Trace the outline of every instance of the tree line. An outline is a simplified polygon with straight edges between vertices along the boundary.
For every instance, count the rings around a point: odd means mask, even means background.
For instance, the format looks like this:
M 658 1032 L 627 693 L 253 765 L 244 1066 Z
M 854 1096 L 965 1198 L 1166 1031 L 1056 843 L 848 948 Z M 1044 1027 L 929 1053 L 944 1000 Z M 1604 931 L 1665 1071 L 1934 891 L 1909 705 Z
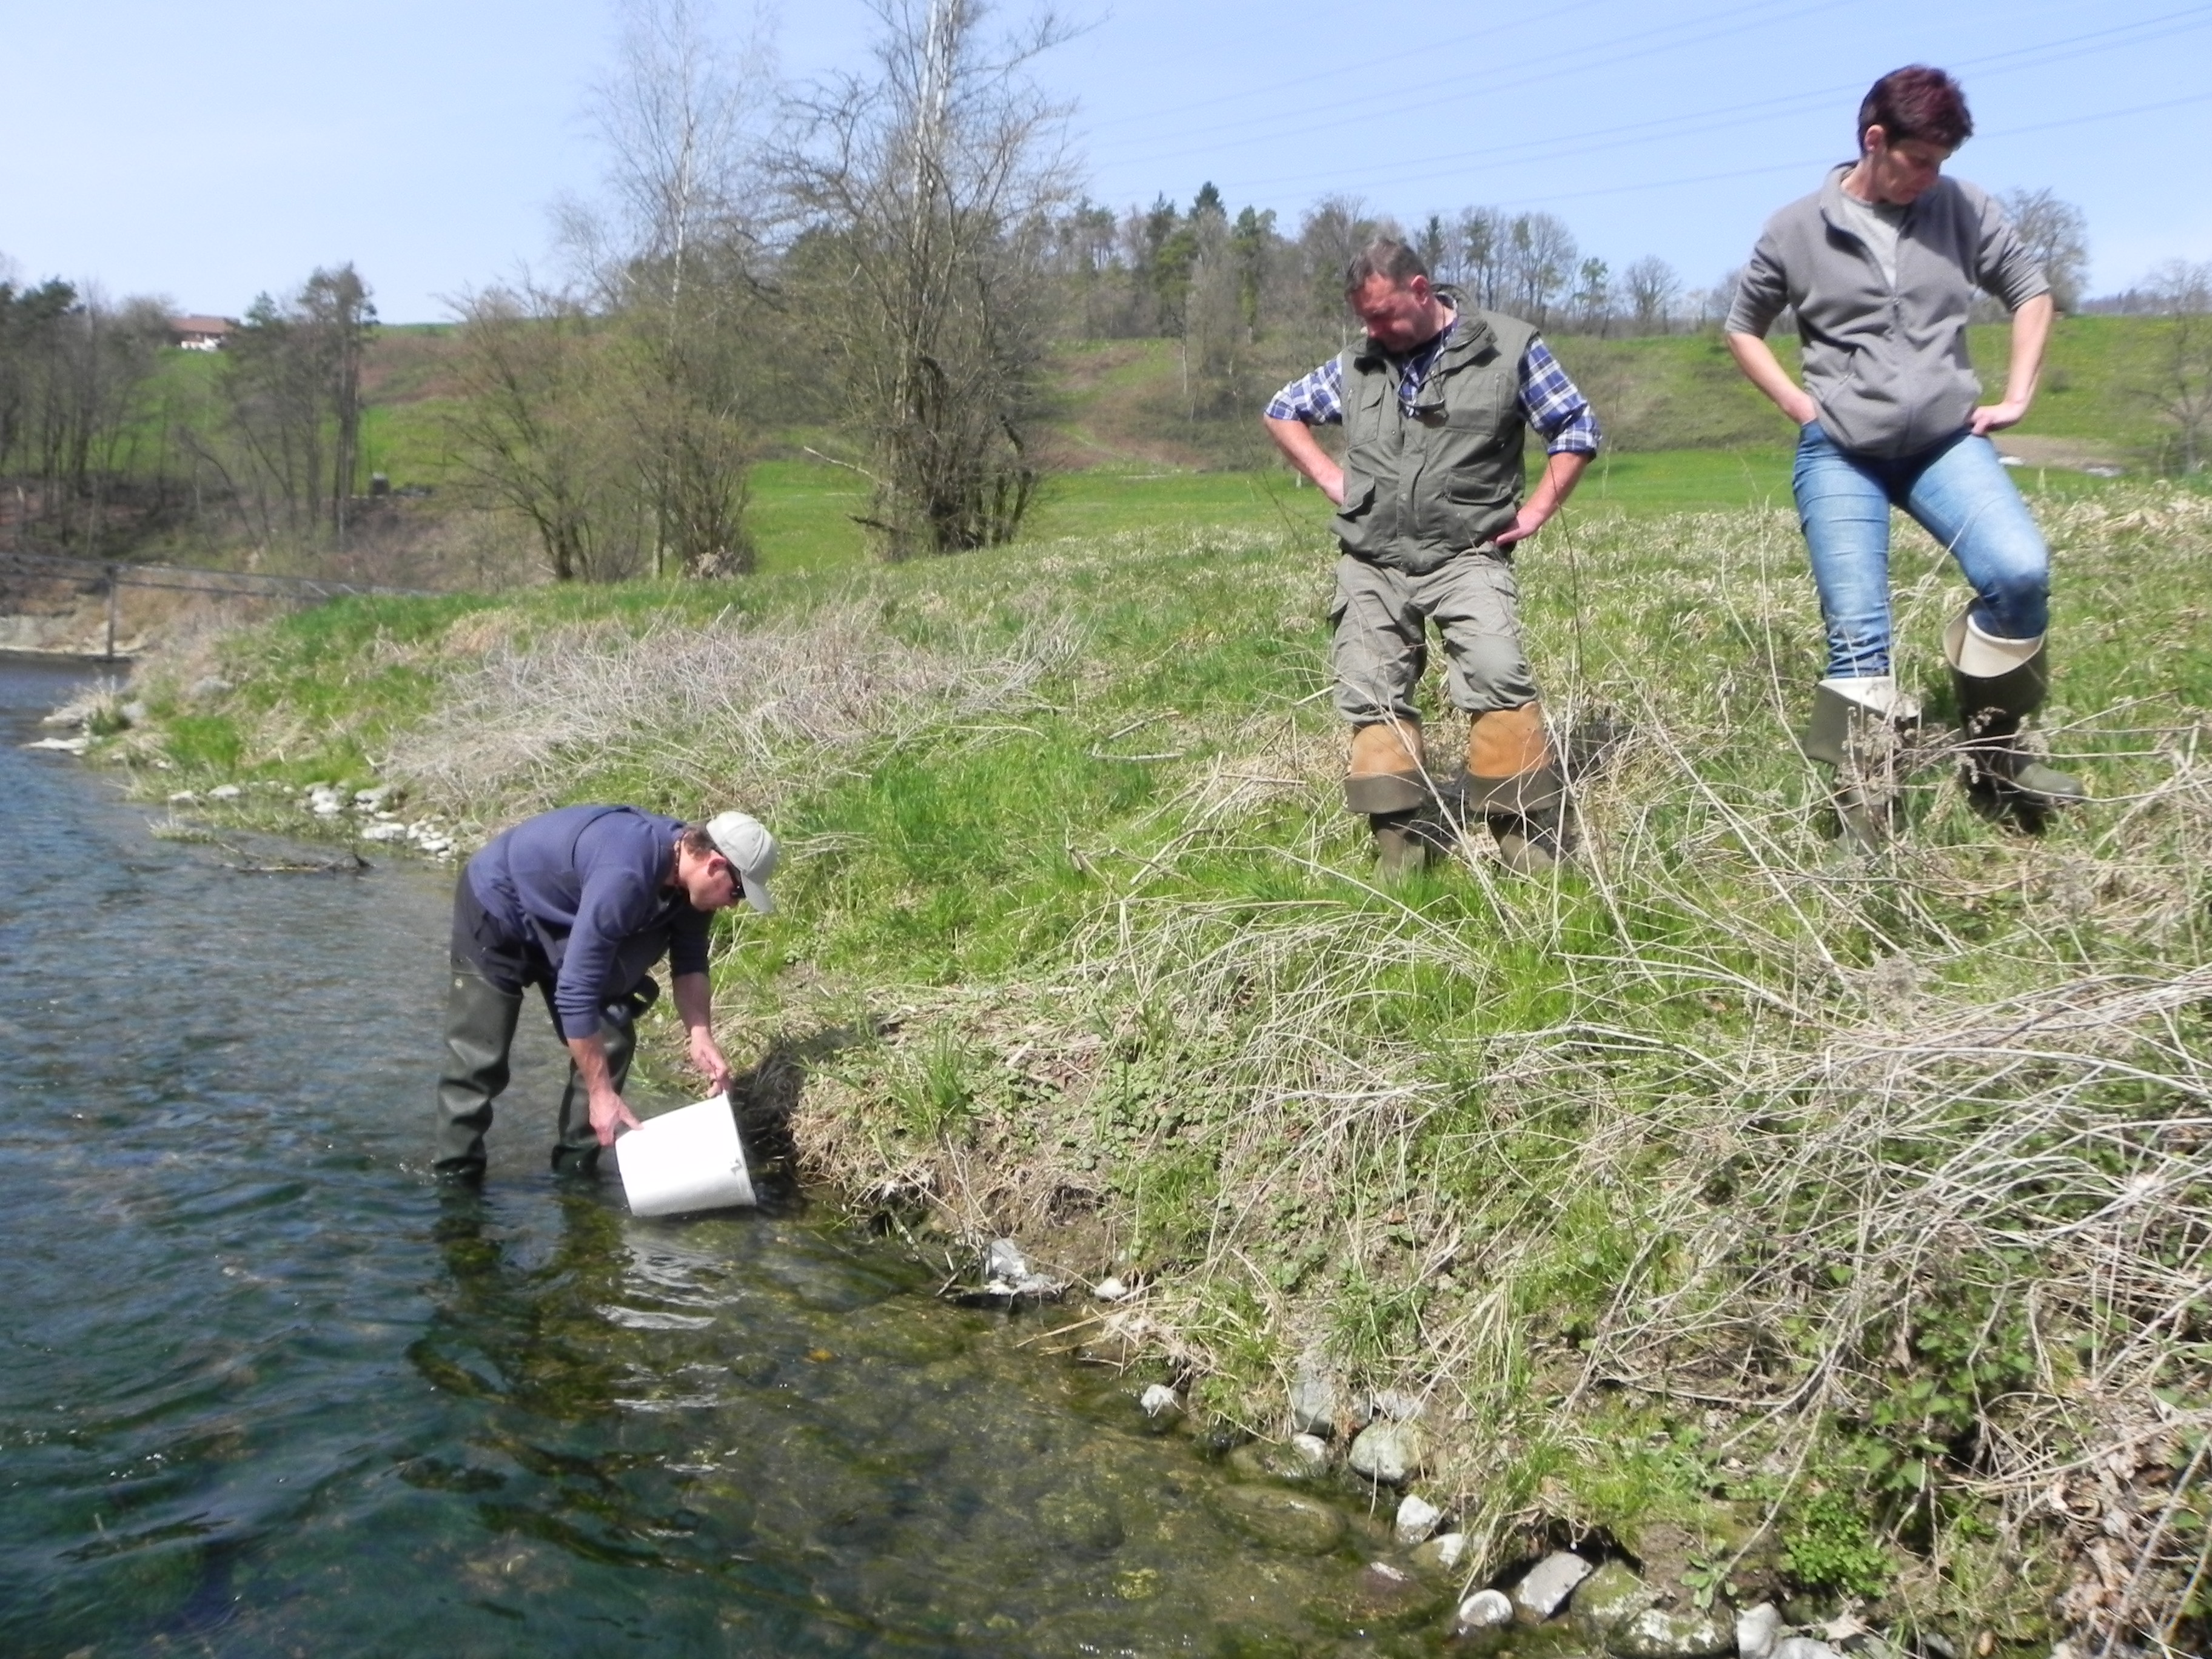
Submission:
M 1340 272 L 1376 234 L 1401 236 L 1467 303 L 1516 313 L 1553 334 L 1649 335 L 1713 325 L 1726 311 L 1734 273 L 1698 288 L 1656 255 L 1613 268 L 1553 213 L 1475 206 L 1398 218 L 1347 196 L 1324 198 L 1287 229 L 1276 210 L 1228 204 L 1215 186 L 1118 212 L 1082 197 L 1059 110 L 1036 87 L 1028 69 L 1061 38 L 1050 19 L 992 33 L 975 0 L 872 0 L 876 32 L 864 63 L 822 83 L 779 86 L 757 55 L 720 44 L 705 0 L 626 0 L 619 47 L 591 103 L 607 172 L 599 193 L 560 206 L 556 275 L 521 274 L 459 295 L 447 436 L 465 501 L 522 524 L 556 580 L 740 574 L 751 567 L 747 467 L 773 438 L 849 471 L 864 487 L 856 518 L 890 559 L 988 545 L 1016 534 L 1039 484 L 1049 351 L 1064 340 L 1163 337 L 1176 343 L 1185 418 L 1245 423 L 1275 387 L 1347 341 Z M 16 516 L 52 540 L 96 548 L 125 507 L 143 525 L 186 516 L 259 543 L 343 545 L 359 493 L 363 359 L 377 321 L 367 284 L 349 264 L 317 271 L 283 299 L 258 298 L 209 375 L 165 373 L 166 309 L 144 300 L 114 305 L 59 283 L 0 289 L 0 475 L 16 480 Z M 2081 211 L 2045 191 L 2014 192 L 2008 204 L 2070 310 L 2079 306 L 2088 243 Z
M 30 286 L 0 281 L 0 478 L 9 481 L 9 519 L 24 534 L 95 556 L 186 521 L 221 520 L 263 545 L 279 537 L 343 544 L 358 480 L 363 356 L 376 319 L 367 286 L 349 264 L 316 272 L 283 300 L 260 295 L 229 337 L 211 375 L 192 374 L 173 350 L 170 307 L 146 296 L 118 302 L 56 278 Z

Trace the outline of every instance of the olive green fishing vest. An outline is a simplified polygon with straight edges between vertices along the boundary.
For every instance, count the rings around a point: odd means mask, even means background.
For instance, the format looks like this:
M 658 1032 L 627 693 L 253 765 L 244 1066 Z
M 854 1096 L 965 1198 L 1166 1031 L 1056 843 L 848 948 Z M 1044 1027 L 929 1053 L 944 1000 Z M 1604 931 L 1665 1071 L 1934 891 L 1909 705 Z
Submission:
M 1456 555 L 1490 540 L 1514 522 L 1522 497 L 1524 422 L 1520 405 L 1520 366 L 1536 331 L 1521 320 L 1492 312 L 1464 310 L 1406 415 L 1399 396 L 1400 370 L 1369 340 L 1346 350 L 1340 359 L 1347 439 L 1343 502 L 1334 524 L 1344 550 L 1357 557 L 1413 575 L 1427 574 Z

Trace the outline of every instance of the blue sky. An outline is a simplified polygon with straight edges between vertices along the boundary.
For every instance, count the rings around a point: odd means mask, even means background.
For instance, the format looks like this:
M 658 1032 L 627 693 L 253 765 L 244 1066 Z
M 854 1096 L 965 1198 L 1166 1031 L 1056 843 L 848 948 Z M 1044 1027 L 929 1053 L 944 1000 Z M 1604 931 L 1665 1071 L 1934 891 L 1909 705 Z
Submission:
M 1077 106 L 1070 133 L 1096 198 L 1122 207 L 1217 183 L 1231 205 L 1273 206 L 1288 228 L 1324 192 L 1349 191 L 1406 219 L 1477 203 L 1552 210 L 1614 269 L 1656 252 L 1700 286 L 1743 258 L 1764 216 L 1847 154 L 1856 100 L 1876 74 L 1912 60 L 1948 66 L 1965 81 L 1979 129 L 1952 169 L 1990 188 L 2050 186 L 2088 214 L 2096 291 L 2126 284 L 2166 258 L 2212 258 L 2212 3 L 1867 4 L 1856 0 L 1589 0 L 1571 9 L 1482 3 L 1425 9 L 1241 0 L 1077 0 L 1086 29 L 1038 66 L 1047 87 Z M 608 0 L 400 0 L 341 8 L 304 0 L 202 0 L 189 8 L 117 0 L 33 8 L 9 6 L 0 55 L 0 248 L 21 276 L 95 279 L 112 295 L 161 293 L 184 308 L 237 314 L 259 290 L 294 286 L 317 264 L 354 259 L 393 322 L 441 318 L 444 296 L 549 257 L 548 207 L 562 191 L 589 193 L 600 170 L 581 112 L 615 34 Z M 783 72 L 799 78 L 861 60 L 872 21 L 860 0 L 810 0 L 769 14 Z M 733 34 L 751 14 L 728 7 Z

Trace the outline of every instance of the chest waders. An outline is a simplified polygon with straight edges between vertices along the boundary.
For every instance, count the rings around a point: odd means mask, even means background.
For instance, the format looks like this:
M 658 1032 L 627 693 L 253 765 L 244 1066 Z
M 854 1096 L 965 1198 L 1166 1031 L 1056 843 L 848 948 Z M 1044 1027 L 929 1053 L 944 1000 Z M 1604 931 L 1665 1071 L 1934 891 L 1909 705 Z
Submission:
M 1516 523 L 1522 495 L 1525 424 L 1520 405 L 1520 366 L 1536 332 L 1524 322 L 1496 313 L 1464 311 L 1409 403 L 1401 386 L 1403 368 L 1367 340 L 1340 357 L 1346 430 L 1344 496 L 1334 528 L 1351 557 L 1413 580 L 1433 576 L 1460 558 L 1497 558 L 1496 538 Z M 1463 813 L 1486 820 L 1508 868 L 1527 875 L 1549 869 L 1566 853 L 1571 836 L 1564 785 L 1511 618 L 1515 691 L 1503 706 L 1478 706 L 1486 691 L 1475 690 L 1456 804 Z M 1421 725 L 1403 713 L 1354 725 L 1345 788 L 1348 809 L 1367 817 L 1376 842 L 1378 874 L 1390 879 L 1429 862 L 1449 839 L 1437 811 L 1438 794 L 1427 773 Z

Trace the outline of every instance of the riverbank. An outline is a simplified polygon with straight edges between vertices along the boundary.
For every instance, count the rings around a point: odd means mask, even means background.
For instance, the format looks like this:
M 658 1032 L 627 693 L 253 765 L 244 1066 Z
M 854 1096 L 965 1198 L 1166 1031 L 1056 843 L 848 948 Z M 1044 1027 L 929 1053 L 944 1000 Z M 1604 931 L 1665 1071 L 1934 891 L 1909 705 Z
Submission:
M 142 665 L 94 750 L 179 810 L 332 829 L 428 822 L 471 839 L 557 801 L 617 798 L 681 813 L 743 803 L 786 837 L 781 915 L 720 933 L 714 963 L 726 1048 L 747 1055 L 806 1164 L 970 1274 L 977 1242 L 1011 1233 L 1042 1266 L 1133 1294 L 1068 1310 L 1066 1337 L 1154 1369 L 1199 1415 L 1279 1437 L 1293 1391 L 1346 1436 L 1374 1398 L 1425 1425 L 1424 1492 L 1460 1518 L 1478 1562 L 1526 1558 L 1553 1539 L 1596 1536 L 1706 1597 L 1756 1599 L 2021 1654 L 2110 1626 L 2196 1640 L 2206 1393 L 2207 945 L 2212 517 L 2204 496 L 2124 488 L 2045 510 L 2061 574 L 2052 742 L 2088 776 L 2100 804 L 2032 839 L 1981 821 L 1938 757 L 1919 777 L 1907 840 L 1877 860 L 1839 859 L 1792 733 L 1817 672 L 1813 601 L 1794 525 L 1778 513 L 1583 519 L 1534 549 L 1522 568 L 1533 653 L 1559 720 L 1607 713 L 1628 734 L 1583 793 L 1584 865 L 1559 880 L 1512 881 L 1487 853 L 1393 894 L 1370 886 L 1359 826 L 1341 811 L 1323 653 L 1329 558 L 1319 538 L 1220 531 L 1056 542 L 934 563 L 744 582 L 338 603 Z M 1935 645 L 1956 580 L 1917 536 L 1895 562 L 1907 675 L 1939 723 L 1951 706 Z

